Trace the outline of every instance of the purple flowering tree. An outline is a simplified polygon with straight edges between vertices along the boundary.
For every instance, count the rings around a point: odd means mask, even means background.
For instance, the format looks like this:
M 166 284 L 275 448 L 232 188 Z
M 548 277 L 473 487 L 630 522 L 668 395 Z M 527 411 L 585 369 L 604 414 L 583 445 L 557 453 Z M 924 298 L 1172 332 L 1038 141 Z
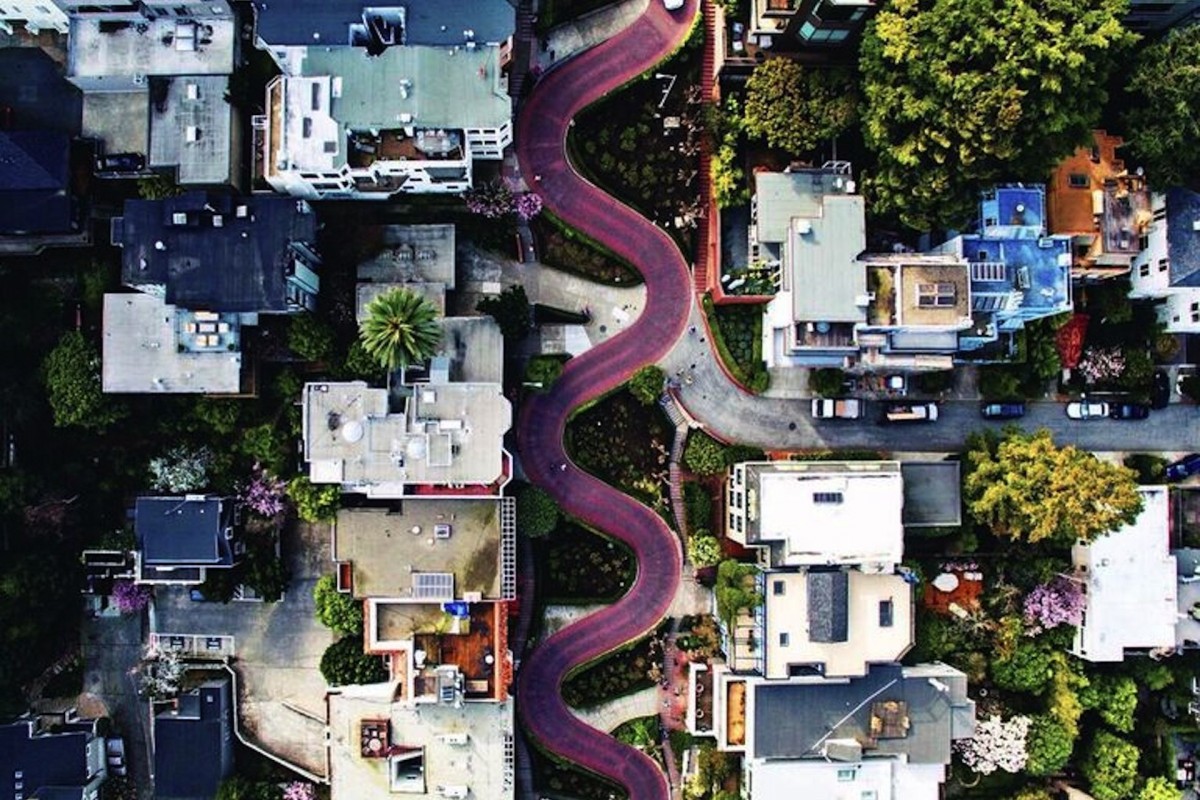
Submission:
M 1037 586 L 1026 596 L 1023 604 L 1024 620 L 1034 634 L 1066 624 L 1076 626 L 1081 623 L 1086 604 L 1086 600 L 1080 586 L 1075 582 L 1063 577 L 1056 577 L 1048 583 Z
M 286 483 L 270 473 L 256 463 L 253 469 L 252 479 L 242 492 L 241 499 L 244 505 L 257 515 L 271 520 L 283 513 L 285 507 Z
M 1090 347 L 1085 350 L 1077 368 L 1088 384 L 1109 382 L 1121 377 L 1126 367 L 1125 357 L 1118 346 L 1100 348 Z
M 543 205 L 542 199 L 539 195 L 532 193 L 524 193 L 516 196 L 514 203 L 514 211 L 521 220 L 527 222 L 536 216 L 542 211 Z
M 514 199 L 511 190 L 500 181 L 489 183 L 471 189 L 464 193 L 464 197 L 468 210 L 489 219 L 498 219 L 514 212 Z
M 310 783 L 301 781 L 293 781 L 283 786 L 282 800 L 315 800 L 316 795 L 314 785 Z
M 152 595 L 151 587 L 139 585 L 127 580 L 120 580 L 113 583 L 112 596 L 119 613 L 127 615 L 141 612 L 148 606 Z

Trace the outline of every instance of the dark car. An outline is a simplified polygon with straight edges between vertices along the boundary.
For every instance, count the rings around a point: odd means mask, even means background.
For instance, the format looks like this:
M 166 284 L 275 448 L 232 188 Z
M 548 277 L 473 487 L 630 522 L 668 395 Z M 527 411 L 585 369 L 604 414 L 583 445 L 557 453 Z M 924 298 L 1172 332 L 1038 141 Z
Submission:
M 1151 407 L 1155 410 L 1165 409 L 1169 404 L 1170 395 L 1171 391 L 1169 377 L 1165 371 L 1157 370 L 1154 375 L 1151 393 Z
M 1022 418 L 1026 412 L 1025 404 L 1020 402 L 1010 402 L 1008 403 L 994 403 L 986 404 L 981 407 L 980 412 L 983 418 L 991 420 L 1004 420 Z
M 116 153 L 97 157 L 95 164 L 96 173 L 115 172 L 141 172 L 145 167 L 145 157 L 138 153 Z
M 1149 417 L 1150 411 L 1150 406 L 1142 403 L 1124 402 L 1116 402 L 1110 404 L 1110 418 L 1116 420 L 1143 420 Z
M 1181 481 L 1193 475 L 1200 474 L 1200 453 L 1192 453 L 1168 465 L 1165 469 L 1165 476 L 1168 481 Z

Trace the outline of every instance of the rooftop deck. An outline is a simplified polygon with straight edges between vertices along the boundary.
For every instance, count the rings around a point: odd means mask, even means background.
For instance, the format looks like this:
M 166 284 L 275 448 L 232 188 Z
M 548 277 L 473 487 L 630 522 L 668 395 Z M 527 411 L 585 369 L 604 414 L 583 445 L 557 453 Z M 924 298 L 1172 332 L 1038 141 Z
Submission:
M 134 22 L 101 20 L 91 15 L 73 15 L 71 19 L 68 75 L 83 78 L 180 75 L 227 75 L 232 73 L 235 61 L 236 32 L 234 20 L 209 18 L 202 21 L 187 20 L 169 17 Z

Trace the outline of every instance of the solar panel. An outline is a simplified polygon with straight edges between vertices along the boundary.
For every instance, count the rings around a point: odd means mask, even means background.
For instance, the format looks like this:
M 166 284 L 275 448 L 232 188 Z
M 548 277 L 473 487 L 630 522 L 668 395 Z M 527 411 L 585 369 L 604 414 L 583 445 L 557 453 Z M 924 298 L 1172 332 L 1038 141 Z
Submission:
M 414 597 L 418 599 L 439 600 L 454 600 L 454 577 L 452 573 L 442 572 L 413 573 L 413 587 Z

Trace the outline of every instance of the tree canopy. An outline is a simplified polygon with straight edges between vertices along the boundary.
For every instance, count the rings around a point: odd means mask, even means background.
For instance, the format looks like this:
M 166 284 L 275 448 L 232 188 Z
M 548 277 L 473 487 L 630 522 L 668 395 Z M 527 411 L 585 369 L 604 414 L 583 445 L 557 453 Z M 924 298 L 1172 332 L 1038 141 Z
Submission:
M 426 298 L 405 288 L 396 288 L 379 295 L 368 303 L 365 318 L 360 325 L 360 337 L 364 347 L 380 364 L 390 371 L 423 361 L 434 355 L 441 340 L 442 333 L 436 307 Z
M 524 287 L 518 284 L 509 287 L 495 297 L 485 297 L 478 301 L 475 310 L 493 317 L 499 326 L 504 337 L 509 340 L 518 341 L 528 334 L 532 326 L 532 310 Z
M 662 392 L 666 377 L 665 372 L 659 367 L 655 365 L 648 365 L 639 369 L 634 373 L 629 382 L 629 389 L 635 398 L 644 405 L 652 405 L 657 402 Z
M 1193 112 L 1200 104 L 1200 71 L 1195 66 L 1200 63 L 1200 27 L 1191 25 L 1174 29 L 1162 39 L 1141 51 L 1127 86 L 1133 101 L 1125 117 L 1128 133 L 1127 140 L 1135 156 L 1156 186 L 1194 185 L 1200 172 L 1200 153 L 1194 145 L 1200 135 L 1200 118 Z
M 1026 770 L 1032 775 L 1050 775 L 1059 772 L 1069 761 L 1073 750 L 1075 738 L 1067 727 L 1050 715 L 1040 715 L 1032 718 L 1026 742 L 1027 758 Z
M 516 508 L 518 524 L 522 532 L 529 536 L 537 538 L 545 536 L 552 532 L 557 525 L 560 517 L 559 507 L 552 497 L 544 490 L 539 487 L 530 485 L 521 490 L 516 496 Z
M 756 66 L 747 82 L 744 115 L 745 131 L 752 136 L 764 138 L 770 146 L 798 154 L 812 151 L 856 122 L 858 113 L 858 99 L 853 73 L 845 68 L 803 66 L 787 58 L 770 58 Z
M 1034 433 L 1010 432 L 997 443 L 978 443 L 968 452 L 969 472 L 963 483 L 968 509 L 978 522 L 989 526 L 999 535 L 1032 543 L 1048 539 L 1066 545 L 1078 539 L 1087 541 L 1135 520 L 1142 506 L 1134 472 L 1128 468 L 1101 461 L 1091 454 L 1071 446 L 1055 447 L 1048 430 Z
M 387 672 L 381 657 L 364 653 L 362 637 L 356 636 L 347 636 L 335 642 L 326 649 L 320 660 L 319 669 L 326 682 L 332 686 L 377 683 L 387 679 Z
M 1128 3 L 1124 0 L 1007 0 L 898 0 L 884 5 L 864 33 L 860 61 L 865 99 L 863 135 L 879 161 L 876 174 L 869 176 L 868 188 L 877 209 L 898 212 L 902 221 L 915 228 L 956 225 L 969 220 L 979 189 L 994 182 L 1043 179 L 1050 168 L 1087 138 L 1105 104 L 1105 84 L 1116 56 L 1136 39 L 1120 23 Z
M 338 591 L 333 576 L 325 575 L 318 580 L 313 589 L 313 595 L 316 618 L 325 626 L 338 633 L 355 634 L 361 633 L 363 626 L 363 614 L 361 602 L 356 600 L 349 594 Z
M 1096 735 L 1080 767 L 1081 771 L 1090 783 L 1090 794 L 1097 800 L 1120 800 L 1131 797 L 1137 777 L 1139 751 L 1136 746 L 1105 730 L 1101 730 Z
M 692 532 L 688 540 L 688 560 L 697 568 L 711 567 L 719 563 L 722 555 L 719 541 L 706 530 L 699 529 Z
M 43 365 L 45 383 L 56 427 L 75 426 L 100 431 L 123 416 L 123 407 L 114 404 L 102 391 L 100 356 L 95 347 L 78 331 L 71 331 L 63 335 L 56 347 L 48 354 Z
M 295 505 L 299 517 L 305 521 L 312 523 L 332 521 L 336 516 L 340 500 L 340 487 L 334 484 L 315 485 L 305 476 L 297 476 L 287 484 L 287 494 Z

